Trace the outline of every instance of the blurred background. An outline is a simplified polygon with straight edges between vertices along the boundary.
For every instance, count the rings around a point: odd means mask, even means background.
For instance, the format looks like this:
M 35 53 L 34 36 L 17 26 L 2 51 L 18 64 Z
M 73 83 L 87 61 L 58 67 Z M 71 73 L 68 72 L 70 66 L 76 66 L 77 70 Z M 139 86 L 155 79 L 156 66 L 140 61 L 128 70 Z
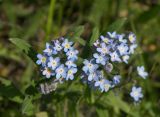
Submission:
M 160 0 L 0 0 L 0 117 L 19 117 L 23 116 L 44 117 L 123 117 L 160 117 L 160 38 Z M 126 99 L 126 90 L 119 89 L 115 92 L 116 96 L 112 93 L 108 93 L 101 95 L 101 93 L 94 93 L 81 84 L 76 83 L 68 88 L 69 83 L 60 88 L 55 92 L 48 95 L 41 96 L 34 87 L 34 83 L 38 78 L 38 70 L 33 62 L 21 51 L 10 42 L 8 38 L 19 38 L 25 40 L 32 45 L 35 50 L 41 52 L 45 45 L 46 41 L 65 35 L 66 35 L 69 30 L 80 25 L 84 25 L 84 31 L 81 37 L 86 40 L 90 37 L 94 27 L 98 28 L 101 34 L 105 34 L 109 25 L 121 18 L 126 18 L 125 24 L 119 32 L 131 31 L 136 33 L 138 42 L 141 49 L 141 58 L 142 62 L 149 74 L 148 80 L 141 80 L 141 86 L 143 87 L 144 99 L 139 104 L 135 104 L 132 100 Z

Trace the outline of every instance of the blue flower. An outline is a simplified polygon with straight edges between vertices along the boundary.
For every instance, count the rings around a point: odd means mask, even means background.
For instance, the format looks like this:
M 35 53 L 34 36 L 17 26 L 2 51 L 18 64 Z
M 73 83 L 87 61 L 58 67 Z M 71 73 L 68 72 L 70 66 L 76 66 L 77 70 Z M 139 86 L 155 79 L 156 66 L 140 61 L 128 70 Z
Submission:
M 127 64 L 128 64 L 129 56 L 128 55 L 124 55 L 123 57 L 122 55 L 122 60 Z
M 77 68 L 72 68 L 70 69 L 69 69 L 66 76 L 66 80 L 70 79 L 71 80 L 75 79 L 74 78 L 74 74 L 77 72 Z
M 66 52 L 70 49 L 72 44 L 73 44 L 73 42 L 69 42 L 68 39 L 67 40 L 66 38 L 62 44 L 63 48 L 64 46 L 64 51 Z
M 103 79 L 100 80 L 95 82 L 95 86 L 98 87 L 98 85 L 101 91 L 102 92 L 106 92 L 110 89 L 111 85 L 110 81 L 103 78 Z
M 115 38 L 116 36 L 116 32 L 110 33 L 112 32 L 107 32 L 107 33 L 111 38 Z
M 70 59 L 73 60 L 73 61 L 78 59 L 77 55 L 78 53 L 78 51 L 73 49 L 71 49 L 65 54 L 67 55 L 67 59 L 70 60 Z
M 100 43 L 99 39 L 98 41 L 97 39 L 95 43 L 94 41 L 94 46 L 96 46 L 97 47 Z
M 108 72 L 110 73 L 113 69 L 113 65 L 110 63 L 108 63 L 106 64 L 104 69 Z
M 49 43 L 46 43 L 46 48 L 43 52 L 47 54 L 49 56 L 51 56 L 53 54 L 57 54 L 57 51 L 53 49 Z
M 89 73 L 87 72 L 92 73 L 98 68 L 98 65 L 96 64 L 92 64 L 92 61 L 91 63 L 92 59 L 91 61 L 89 61 L 85 59 L 83 63 L 84 65 L 82 69 L 85 73 Z
M 113 83 L 116 85 L 120 83 L 121 76 L 119 75 L 115 75 L 113 78 Z
M 117 35 L 118 40 L 121 42 L 125 44 L 126 42 L 127 44 L 127 40 L 126 39 L 122 39 L 124 38 L 124 34 L 120 34 L 122 35 Z
M 129 53 L 132 54 L 133 54 L 135 49 L 137 46 L 137 44 L 132 44 L 131 46 L 130 44 Z
M 140 75 L 143 79 L 147 79 L 146 78 L 148 75 L 147 71 L 146 73 L 145 70 L 144 66 L 138 66 L 137 69 L 139 77 Z
M 36 62 L 39 66 L 41 64 L 43 66 L 47 65 L 46 64 L 47 58 L 41 54 L 38 54 L 37 56 L 38 60 Z
M 141 87 L 137 87 L 137 89 L 134 85 L 132 88 L 132 90 L 130 94 L 130 95 L 136 102 L 139 101 L 140 98 L 143 98 L 142 89 Z
M 116 48 L 118 48 L 120 55 L 124 55 L 128 54 L 128 46 L 125 44 L 121 44 Z
M 101 43 L 101 47 L 96 49 L 98 50 L 97 51 L 101 53 L 103 55 L 105 55 L 111 52 L 109 51 L 110 49 L 110 47 L 108 45 L 107 47 L 105 43 Z
M 96 63 L 101 63 L 99 64 L 105 65 L 107 60 L 108 59 L 104 56 L 99 55 L 96 53 L 92 55 L 96 58 Z
M 54 43 L 55 47 L 54 45 L 54 50 L 59 51 L 63 50 L 62 49 L 62 46 L 61 46 L 59 41 L 57 39 Z
M 118 61 L 116 62 L 121 62 L 121 60 L 119 56 L 116 51 L 111 53 L 110 52 L 111 61 L 113 62 Z
M 93 72 L 89 74 L 88 77 L 88 81 L 93 81 L 91 80 L 97 81 L 98 80 L 98 76 L 96 72 Z
M 65 65 L 70 69 L 72 67 L 77 67 L 77 65 L 72 62 L 74 61 L 71 60 L 67 60 L 69 61 L 66 61 Z
M 53 75 L 55 74 L 53 73 L 52 72 L 49 68 L 45 67 L 42 73 L 42 74 L 46 76 L 46 78 L 49 78 Z
M 128 38 L 131 43 L 135 43 L 136 39 L 136 36 L 132 33 L 130 33 L 128 37 Z
M 112 40 L 107 37 L 101 36 L 100 37 L 101 39 L 104 43 L 109 44 L 111 41 Z
M 55 58 L 51 57 L 49 58 L 48 67 L 52 68 L 52 70 L 55 70 L 56 68 L 60 63 L 60 58 L 58 57 Z
M 55 70 L 56 74 L 56 78 L 58 79 L 62 77 L 63 78 L 67 77 L 66 76 L 67 67 L 66 69 L 64 66 L 64 64 L 62 64 Z

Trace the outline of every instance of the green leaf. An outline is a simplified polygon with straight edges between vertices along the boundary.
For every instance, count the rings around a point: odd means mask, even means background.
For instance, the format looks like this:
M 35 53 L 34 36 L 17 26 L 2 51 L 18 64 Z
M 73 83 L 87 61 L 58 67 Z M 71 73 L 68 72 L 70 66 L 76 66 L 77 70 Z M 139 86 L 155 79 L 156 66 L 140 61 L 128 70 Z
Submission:
M 122 101 L 120 97 L 114 95 L 113 92 L 109 92 L 107 95 L 105 101 L 106 99 L 107 103 L 113 107 L 115 107 L 115 109 L 121 110 L 125 112 L 130 115 L 135 116 L 135 113 L 129 110 L 132 108 L 125 102 L 123 100 Z
M 13 85 L 11 81 L 4 78 L 1 78 L 0 76 L 0 80 L 2 84 L 0 86 L 0 96 L 3 96 L 7 98 L 12 101 L 19 103 L 23 102 L 22 101 L 21 97 L 23 96 L 21 92 Z
M 84 30 L 84 26 L 79 26 L 79 27 L 72 29 L 74 30 L 69 31 L 69 34 L 67 34 L 67 37 L 72 40 L 72 41 L 77 42 L 84 46 L 86 43 L 87 42 L 80 37 Z
M 140 22 L 144 23 L 145 22 L 149 21 L 151 19 L 155 18 L 157 16 L 160 11 L 160 5 L 156 5 L 156 6 L 150 8 L 149 10 L 145 11 L 141 14 L 139 16 L 137 19 L 137 23 Z
M 112 32 L 115 31 L 119 31 L 124 25 L 127 19 L 126 18 L 122 18 L 120 19 L 119 19 L 114 22 L 109 26 L 108 31 Z
M 26 96 L 22 104 L 22 114 L 25 114 L 31 116 L 29 115 L 33 115 L 33 111 L 34 107 L 32 103 L 32 97 Z
M 37 59 L 36 54 L 37 56 L 37 52 L 33 50 L 30 44 L 29 44 L 24 40 L 17 38 L 10 38 L 9 40 L 15 45 L 28 56 L 29 56 L 35 63 Z
M 98 39 L 99 35 L 99 30 L 96 26 L 93 30 L 92 35 L 90 40 L 89 45 L 92 46 L 94 42 Z
M 29 44 L 24 40 L 17 38 L 10 38 L 9 40 L 14 44 L 20 49 L 26 53 L 28 54 L 29 48 L 30 50 L 31 45 Z
M 108 111 L 107 110 L 99 109 L 97 107 L 96 111 L 99 117 L 109 117 Z

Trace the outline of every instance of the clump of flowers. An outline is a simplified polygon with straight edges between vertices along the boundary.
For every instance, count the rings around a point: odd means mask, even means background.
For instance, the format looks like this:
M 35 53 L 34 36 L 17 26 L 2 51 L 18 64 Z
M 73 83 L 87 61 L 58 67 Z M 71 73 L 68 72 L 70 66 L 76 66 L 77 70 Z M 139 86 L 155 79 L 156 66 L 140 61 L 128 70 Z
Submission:
M 123 34 L 117 34 L 116 32 L 110 33 L 112 32 L 107 32 L 106 36 L 101 35 L 99 39 L 94 43 L 94 48 L 93 46 L 94 51 L 91 57 L 86 59 L 84 59 L 82 69 L 81 78 L 84 82 L 89 84 L 90 86 L 100 90 L 102 92 L 107 92 L 111 89 L 117 87 L 115 86 L 120 86 L 122 77 L 116 67 L 117 67 L 118 63 L 123 63 L 128 64 L 130 56 L 133 54 L 137 46 L 136 42 L 136 38 L 135 34 L 131 33 Z M 75 49 L 72 42 L 65 38 L 59 38 L 61 39 L 51 41 L 51 43 L 46 43 L 46 48 L 44 49 L 42 54 L 38 54 L 37 57 L 38 59 L 36 63 L 40 66 L 42 74 L 43 75 L 47 78 L 52 78 L 56 79 L 51 84 L 47 84 L 41 85 L 41 89 L 44 95 L 51 91 L 55 90 L 55 87 L 57 87 L 57 82 L 62 82 L 65 80 L 73 80 L 78 70 L 77 69 L 76 61 L 78 60 L 78 50 Z M 140 100 L 143 96 L 141 87 L 133 86 L 130 95 L 136 102 Z M 138 66 L 137 69 L 137 74 L 145 80 L 148 75 L 148 74 L 145 70 L 144 66 Z M 45 90 L 44 87 L 48 87 Z
M 59 38 L 61 39 L 51 41 L 51 43 L 46 43 L 46 47 L 43 51 L 43 54 L 38 54 L 37 57 L 38 59 L 36 63 L 40 66 L 42 73 L 46 78 L 54 78 L 62 80 L 73 80 L 74 78 L 74 76 L 77 71 L 77 65 L 74 63 L 76 62 L 78 58 L 77 53 L 78 55 L 78 50 L 75 49 L 73 45 L 73 42 L 69 41 L 70 40 L 63 38 Z
M 125 34 L 117 34 L 116 32 L 110 33 L 112 32 L 107 32 L 107 35 L 103 36 L 99 36 L 101 37 L 94 43 L 94 50 L 95 50 L 92 57 L 89 60 L 85 59 L 83 63 L 84 65 L 82 69 L 83 71 L 82 77 L 81 78 L 87 82 L 89 84 L 99 89 L 103 92 L 107 92 L 109 89 L 113 88 L 119 84 L 121 79 L 121 77 L 118 72 L 118 71 L 112 73 L 112 72 L 114 68 L 113 64 L 122 63 L 126 63 L 127 65 L 130 57 L 134 52 L 137 46 L 136 42 L 136 38 L 135 34 L 131 33 Z M 146 72 L 144 72 L 144 67 L 137 67 L 138 73 L 142 78 L 144 78 L 149 74 Z M 131 88 L 133 89 L 131 95 L 135 100 L 136 101 L 143 97 L 144 96 L 140 95 L 141 91 L 141 90 L 138 92 L 139 96 L 135 98 L 135 95 L 133 95 L 138 93 L 134 93 L 135 90 L 136 92 L 135 88 Z

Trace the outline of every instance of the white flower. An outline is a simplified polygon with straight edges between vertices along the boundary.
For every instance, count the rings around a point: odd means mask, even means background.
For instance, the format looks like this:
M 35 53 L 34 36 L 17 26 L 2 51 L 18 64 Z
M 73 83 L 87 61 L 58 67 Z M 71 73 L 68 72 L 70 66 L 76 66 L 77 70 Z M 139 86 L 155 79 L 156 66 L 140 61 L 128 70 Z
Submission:
M 138 66 L 137 69 L 139 76 L 140 76 L 144 79 L 149 75 L 147 74 L 149 73 L 145 72 L 144 66 Z
M 142 90 L 142 88 L 141 87 L 137 87 L 137 89 L 134 85 L 132 88 L 131 94 L 130 92 L 130 96 L 136 101 L 140 101 L 138 100 L 143 97 Z

